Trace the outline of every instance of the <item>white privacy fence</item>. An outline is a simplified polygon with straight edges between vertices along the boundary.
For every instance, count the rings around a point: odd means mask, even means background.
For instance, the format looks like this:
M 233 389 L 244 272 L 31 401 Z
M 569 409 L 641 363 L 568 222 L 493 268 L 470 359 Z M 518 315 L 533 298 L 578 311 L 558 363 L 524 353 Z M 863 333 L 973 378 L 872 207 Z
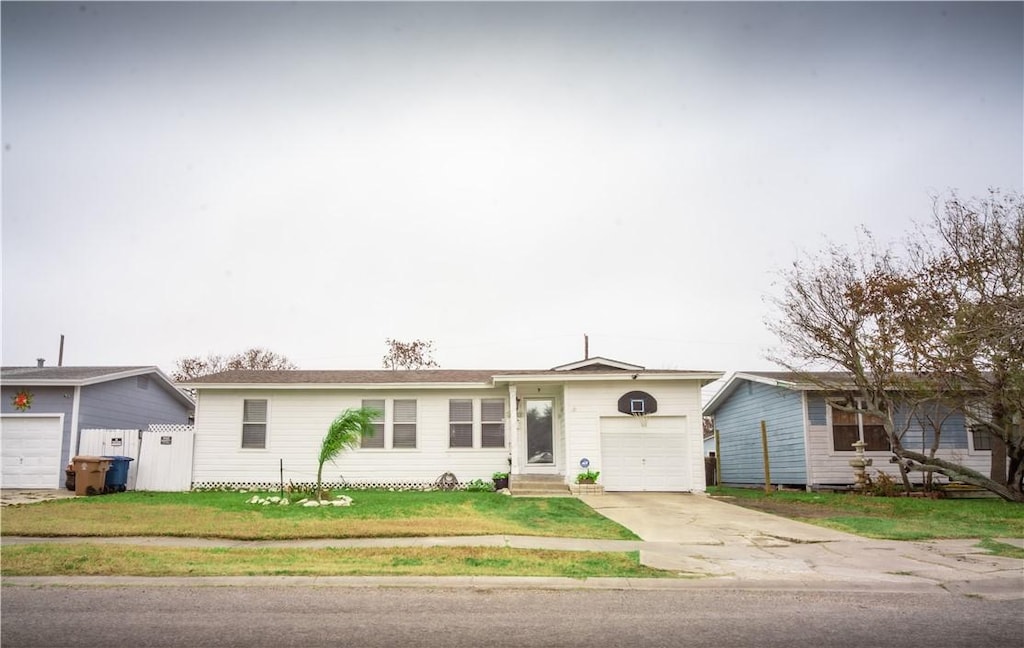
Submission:
M 194 440 L 194 427 L 187 425 L 153 424 L 146 430 L 128 430 L 86 429 L 81 431 L 79 455 L 116 455 L 132 457 L 133 461 L 129 465 L 127 488 L 131 490 L 170 491 L 187 491 L 191 489 L 192 473 L 192 459 Z
M 78 454 L 96 456 L 126 456 L 135 460 L 130 462 L 127 478 L 127 489 L 132 490 L 136 489 L 136 483 L 138 472 L 138 461 L 142 430 L 132 429 L 82 429 L 80 438 Z

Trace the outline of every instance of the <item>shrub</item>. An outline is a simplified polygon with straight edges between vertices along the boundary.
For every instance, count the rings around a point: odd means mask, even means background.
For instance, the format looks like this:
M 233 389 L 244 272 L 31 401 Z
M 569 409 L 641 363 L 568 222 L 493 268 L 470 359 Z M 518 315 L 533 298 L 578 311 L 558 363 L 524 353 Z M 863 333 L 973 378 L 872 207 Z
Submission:
M 465 484 L 464 490 L 472 492 L 490 492 L 494 490 L 494 485 L 490 482 L 486 482 L 481 479 L 475 479 Z

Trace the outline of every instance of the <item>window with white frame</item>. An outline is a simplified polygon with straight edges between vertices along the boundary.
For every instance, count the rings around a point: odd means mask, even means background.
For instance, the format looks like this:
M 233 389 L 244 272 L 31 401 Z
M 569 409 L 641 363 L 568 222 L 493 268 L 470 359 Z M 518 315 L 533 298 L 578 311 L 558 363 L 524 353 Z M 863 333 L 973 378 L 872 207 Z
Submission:
M 417 416 L 417 409 L 416 400 L 408 399 L 395 399 L 393 403 L 392 447 L 397 449 L 402 448 L 416 448 L 417 426 L 416 420 Z
M 855 452 L 854 443 L 862 439 L 865 443 L 865 451 L 890 451 L 890 445 L 881 418 L 859 411 L 850 411 L 832 407 L 832 425 L 833 447 L 836 452 Z
M 481 399 L 481 448 L 505 448 L 505 427 L 504 423 L 505 403 L 504 399 Z
M 362 401 L 362 407 L 376 410 L 377 414 L 371 422 L 375 433 L 371 436 L 362 436 L 360 442 L 360 448 L 385 448 L 385 401 L 382 399 L 367 399 Z
M 450 399 L 449 404 L 449 448 L 473 448 L 473 399 Z
M 249 449 L 266 449 L 268 400 L 244 399 L 243 404 L 243 414 L 241 447 Z

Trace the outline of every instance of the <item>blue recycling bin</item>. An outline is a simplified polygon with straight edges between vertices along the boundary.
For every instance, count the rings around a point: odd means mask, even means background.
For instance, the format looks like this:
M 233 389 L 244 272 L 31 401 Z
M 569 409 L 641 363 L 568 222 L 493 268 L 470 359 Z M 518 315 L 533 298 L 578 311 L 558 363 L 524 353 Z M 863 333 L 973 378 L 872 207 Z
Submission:
M 105 490 L 108 492 L 125 492 L 127 485 L 129 464 L 134 458 L 126 456 L 104 456 L 105 459 L 110 459 L 111 463 L 110 467 L 106 474 L 105 481 Z

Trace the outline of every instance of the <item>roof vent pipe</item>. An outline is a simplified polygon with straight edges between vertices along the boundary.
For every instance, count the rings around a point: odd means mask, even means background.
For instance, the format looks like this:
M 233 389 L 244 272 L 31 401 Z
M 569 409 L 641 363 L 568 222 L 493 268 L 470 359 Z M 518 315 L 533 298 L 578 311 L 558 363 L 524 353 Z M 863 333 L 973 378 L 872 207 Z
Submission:
M 42 368 L 44 367 L 45 359 L 43 358 L 37 358 L 37 368 Z

